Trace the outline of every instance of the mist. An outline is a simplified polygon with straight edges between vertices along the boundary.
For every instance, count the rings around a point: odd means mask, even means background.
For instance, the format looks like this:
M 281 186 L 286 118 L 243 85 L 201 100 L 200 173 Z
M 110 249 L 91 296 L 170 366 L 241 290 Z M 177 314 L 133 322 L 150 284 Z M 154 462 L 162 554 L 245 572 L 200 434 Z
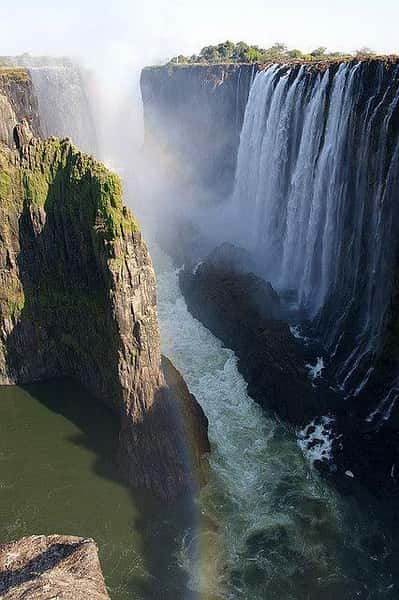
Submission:
M 147 65 L 163 64 L 172 56 L 182 53 L 189 55 L 198 51 L 205 45 L 219 42 L 225 39 L 240 40 L 266 47 L 278 40 L 306 50 L 322 45 L 335 50 L 350 50 L 367 45 L 381 52 L 392 52 L 398 49 L 395 23 L 399 14 L 399 7 L 391 0 L 387 0 L 377 7 L 374 2 L 335 2 L 333 11 L 314 0 L 300 6 L 292 0 L 286 0 L 279 3 L 254 0 L 250 10 L 244 10 L 241 2 L 223 0 L 217 3 L 207 0 L 200 2 L 186 2 L 179 0 L 146 3 L 126 0 L 81 2 L 73 0 L 67 3 L 47 0 L 13 2 L 2 0 L 4 23 L 0 55 L 15 55 L 26 53 L 36 56 L 67 56 L 77 61 L 86 72 L 85 80 L 90 81 L 90 97 L 99 143 L 99 158 L 118 171 L 124 171 L 125 187 L 130 188 L 139 175 L 154 183 L 159 176 L 150 165 L 143 165 L 142 147 L 144 138 L 143 113 L 139 81 L 142 68 Z M 176 164 L 175 157 L 164 157 L 164 165 Z M 197 189 L 192 194 L 207 195 L 207 190 Z M 127 202 L 134 207 L 131 194 L 127 193 Z M 362 15 L 362 28 L 358 27 L 359 11 Z M 165 176 L 170 184 L 170 173 Z

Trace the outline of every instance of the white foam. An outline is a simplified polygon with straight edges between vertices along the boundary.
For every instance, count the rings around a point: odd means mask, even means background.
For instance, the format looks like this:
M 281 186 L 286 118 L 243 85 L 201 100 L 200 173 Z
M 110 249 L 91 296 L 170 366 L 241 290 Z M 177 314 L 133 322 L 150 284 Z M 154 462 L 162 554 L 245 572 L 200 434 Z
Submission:
M 312 364 L 308 363 L 305 365 L 308 369 L 310 378 L 311 378 L 313 382 L 322 376 L 322 372 L 325 367 L 323 357 L 317 357 L 317 360 L 315 365 L 310 365 Z
M 333 431 L 333 426 L 335 422 L 334 418 L 330 416 L 325 416 L 314 420 L 298 433 L 298 443 L 304 455 L 312 464 L 316 461 L 328 461 L 332 459 L 332 445 L 335 438 Z
M 199 261 L 198 261 L 193 270 L 193 273 L 195 276 L 199 268 L 203 263 L 205 261 L 201 260 Z
M 304 342 L 307 343 L 309 342 L 310 338 L 304 335 L 303 334 L 299 325 L 294 325 L 296 326 L 290 326 L 289 328 L 291 333 L 295 338 Z

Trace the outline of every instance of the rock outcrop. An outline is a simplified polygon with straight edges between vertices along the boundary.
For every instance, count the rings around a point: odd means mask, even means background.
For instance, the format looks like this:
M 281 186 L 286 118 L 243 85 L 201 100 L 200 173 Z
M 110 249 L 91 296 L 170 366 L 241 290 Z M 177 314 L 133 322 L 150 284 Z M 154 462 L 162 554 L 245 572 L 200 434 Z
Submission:
M 52 599 L 65 600 L 109 600 L 100 565 L 97 548 L 94 540 L 71 536 L 53 535 L 49 536 L 32 536 L 23 538 L 17 541 L 0 546 L 0 597 L 4 600 L 21 600 L 22 598 L 38 600 L 48 600 Z
M 190 312 L 203 323 L 230 348 L 235 351 L 239 359 L 239 369 L 247 381 L 249 394 L 263 406 L 294 423 L 304 423 L 312 417 L 325 409 L 323 398 L 319 398 L 311 384 L 305 364 L 315 359 L 314 352 L 308 351 L 293 337 L 287 324 L 282 319 L 282 311 L 279 298 L 271 285 L 248 270 L 251 261 L 245 252 L 228 244 L 223 244 L 211 253 L 205 261 L 196 268 L 195 273 L 187 269 L 180 272 L 180 284 Z
M 25 383 L 62 376 L 75 378 L 120 416 L 121 463 L 124 476 L 133 484 L 151 488 L 169 499 L 192 484 L 175 398 L 167 389 L 162 372 L 156 306 L 155 276 L 149 255 L 136 221 L 122 202 L 122 192 L 119 178 L 89 156 L 83 154 L 67 139 L 32 140 L 15 150 L 1 146 L 0 158 L 0 384 Z M 15 139 L 25 142 L 27 138 L 27 123 L 16 128 Z
M 4 67 L 0 67 L 0 141 L 11 147 L 15 147 L 14 133 L 14 129 L 17 123 L 25 119 L 29 124 L 30 128 L 35 135 L 40 135 L 40 130 L 37 99 L 34 93 L 32 81 L 27 71 L 22 68 Z
M 167 164 L 169 181 L 174 171 L 178 180 L 219 193 L 222 197 L 229 193 L 233 183 L 240 133 L 251 82 L 257 70 L 256 65 L 195 65 L 150 67 L 143 69 L 141 77 L 141 87 L 144 109 L 147 148 L 153 157 L 161 155 L 158 165 Z
M 208 464 L 204 457 L 211 449 L 207 433 L 208 429 L 208 420 L 202 408 L 194 396 L 189 390 L 181 374 L 167 357 L 162 356 L 162 368 L 171 398 L 172 402 L 176 403 L 183 438 L 186 442 L 187 454 L 187 458 L 191 466 L 192 472 L 199 486 L 207 482 L 208 468 Z

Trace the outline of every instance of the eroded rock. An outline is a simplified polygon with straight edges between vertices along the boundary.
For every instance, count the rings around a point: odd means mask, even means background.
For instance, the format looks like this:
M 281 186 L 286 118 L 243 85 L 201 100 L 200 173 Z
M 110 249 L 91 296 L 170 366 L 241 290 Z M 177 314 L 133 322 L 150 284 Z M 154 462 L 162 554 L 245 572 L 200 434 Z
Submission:
M 209 256 L 193 273 L 186 269 L 180 273 L 180 284 L 190 311 L 230 348 L 235 351 L 239 359 L 239 368 L 248 383 L 249 394 L 262 405 L 273 410 L 281 416 L 295 423 L 304 423 L 316 414 L 323 414 L 323 401 L 312 386 L 305 365 L 311 358 L 290 332 L 288 324 L 281 320 L 281 310 L 279 297 L 270 284 L 249 271 L 246 253 L 229 245 L 224 245 L 214 251 Z
M 57 535 L 48 536 L 31 536 L 0 546 L 0 597 L 5 600 L 19 600 L 23 599 L 38 600 L 110 600 L 104 581 L 98 556 L 98 551 L 94 540 L 80 537 Z
M 165 498 L 173 498 L 183 489 L 191 486 L 191 475 L 175 414 L 177 409 L 170 401 L 161 366 L 159 331 L 156 310 L 156 287 L 153 266 L 138 226 L 130 211 L 123 205 L 120 179 L 89 156 L 82 153 L 67 139 L 27 140 L 22 127 L 19 152 L 3 146 L 0 153 L 0 384 L 19 384 L 59 377 L 70 377 L 78 380 L 120 416 L 120 464 L 123 475 L 131 484 L 151 488 Z

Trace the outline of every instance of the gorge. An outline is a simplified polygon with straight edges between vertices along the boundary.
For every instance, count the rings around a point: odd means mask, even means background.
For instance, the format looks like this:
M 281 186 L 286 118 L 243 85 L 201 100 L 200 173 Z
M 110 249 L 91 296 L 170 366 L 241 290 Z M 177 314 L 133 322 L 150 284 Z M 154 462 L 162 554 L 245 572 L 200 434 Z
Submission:
M 144 69 L 141 76 L 146 135 L 140 197 L 125 197 L 144 230 L 157 275 L 158 308 L 152 264 L 136 220 L 123 204 L 117 176 L 76 148 L 66 136 L 101 159 L 96 128 L 96 110 L 83 76 L 73 65 L 21 67 L 0 74 L 2 327 L 1 382 L 25 384 L 19 391 L 1 390 L 5 419 L 11 422 L 19 407 L 25 406 L 34 440 L 33 422 L 42 422 L 41 437 L 52 427 L 68 432 L 84 431 L 96 453 L 103 478 L 113 482 L 109 492 L 121 510 L 120 523 L 105 490 L 78 465 L 65 467 L 70 476 L 74 469 L 100 499 L 97 520 L 110 518 L 108 532 L 97 525 L 87 531 L 77 493 L 70 525 L 61 512 L 50 521 L 83 528 L 61 533 L 96 537 L 111 598 L 304 599 L 396 598 L 398 582 L 395 566 L 399 551 L 394 510 L 397 451 L 396 212 L 395 197 L 398 180 L 398 64 L 394 61 L 368 60 L 328 64 L 220 65 L 169 65 Z M 158 504 L 147 492 L 132 492 L 134 511 L 107 463 L 113 451 L 130 484 L 153 488 L 165 498 L 175 498 L 181 489 L 195 490 L 194 499 L 173 508 Z M 25 535 L 56 532 L 31 530 L 32 518 L 26 510 L 26 525 L 2 529 L 4 542 Z M 57 383 L 25 385 L 57 377 L 76 379 L 89 390 L 92 400 L 68 382 L 56 403 Z M 152 562 L 124 525 L 121 519 L 145 522 L 142 545 L 156 557 Z M 115 159 L 126 190 L 130 190 L 130 153 L 125 147 Z M 115 416 L 94 417 L 96 398 L 109 407 Z M 155 564 L 148 578 L 136 573 L 146 560 Z M 67 419 L 59 424 L 42 409 L 52 407 Z M 61 506 L 62 477 L 56 474 L 54 492 Z M 24 494 L 12 474 L 15 464 L 11 459 L 9 483 Z M 189 388 L 166 357 L 161 364 L 160 347 L 181 372 Z M 111 441 L 103 448 L 109 425 L 116 417 Z M 20 414 L 6 443 L 12 446 Z M 54 459 L 71 450 L 67 445 L 56 450 Z M 199 493 L 193 476 L 207 482 Z M 211 449 L 208 468 L 200 457 Z M 103 441 L 96 440 L 94 424 L 99 427 Z M 48 474 L 63 463 L 50 462 Z
M 178 259 L 190 265 L 204 259 L 209 250 L 226 240 L 244 248 L 250 253 L 248 270 L 271 282 L 285 306 L 285 317 L 298 337 L 298 329 L 315 344 L 313 362 L 322 355 L 325 368 L 322 379 L 327 383 L 320 406 L 337 422 L 334 470 L 353 471 L 372 487 L 396 488 L 396 479 L 390 475 L 397 461 L 396 404 L 397 392 L 397 355 L 395 333 L 397 242 L 395 193 L 398 181 L 398 65 L 394 59 L 307 64 L 298 63 L 267 65 L 254 77 L 258 67 L 236 65 L 227 68 L 193 65 L 146 69 L 142 75 L 143 98 L 151 139 L 157 130 L 161 151 L 172 154 L 177 162 L 182 162 L 186 179 L 192 184 L 191 171 L 201 170 L 205 155 L 222 181 L 227 173 L 231 197 L 214 189 L 215 202 L 209 207 L 209 193 L 196 207 L 189 199 L 177 217 L 196 224 L 203 249 L 184 248 Z M 207 282 L 198 280 L 205 268 L 199 266 L 192 283 L 214 289 L 223 276 L 223 268 Z M 230 110 L 229 127 L 223 138 L 209 123 L 225 126 L 217 110 Z M 179 85 L 178 100 L 174 100 L 172 86 L 183 78 L 189 83 L 196 72 L 198 81 L 189 91 Z M 201 296 L 201 312 L 209 327 L 215 304 Z M 187 145 L 200 137 L 200 150 L 187 151 Z M 240 139 L 231 125 L 243 122 Z M 203 97 L 199 111 L 197 87 L 201 87 Z M 175 133 L 165 142 L 169 125 Z M 229 151 L 219 143 L 228 138 Z M 271 406 L 281 415 L 277 402 Z M 204 134 L 203 120 L 209 122 Z M 238 164 L 235 171 L 229 163 Z M 328 385 L 337 393 L 329 393 Z

